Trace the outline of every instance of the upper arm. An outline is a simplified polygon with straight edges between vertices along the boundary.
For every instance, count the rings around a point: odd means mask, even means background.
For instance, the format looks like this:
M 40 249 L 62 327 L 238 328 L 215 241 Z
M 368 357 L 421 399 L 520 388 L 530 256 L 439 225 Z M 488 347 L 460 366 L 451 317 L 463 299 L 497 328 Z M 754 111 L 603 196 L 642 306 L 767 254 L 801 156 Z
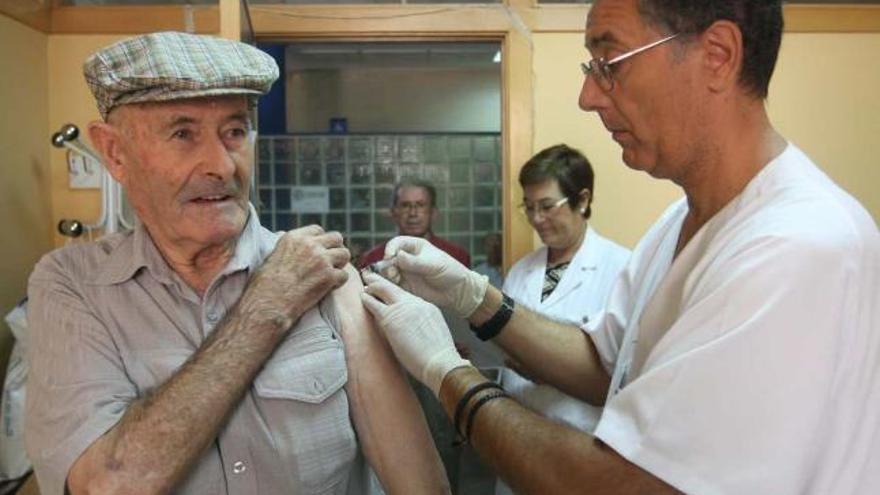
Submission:
M 351 265 L 347 265 L 348 278 L 345 284 L 331 292 L 322 302 L 320 306 L 321 313 L 326 316 L 342 337 L 349 374 L 350 385 L 363 377 L 365 372 L 373 373 L 377 373 L 387 378 L 397 376 L 399 367 L 389 344 L 374 325 L 371 317 L 367 312 L 360 299 L 363 287 L 359 272 Z
M 321 306 L 322 313 L 326 314 L 343 338 L 349 378 L 346 388 L 350 403 L 352 417 L 367 460 L 376 471 L 385 489 L 390 493 L 447 493 L 448 487 L 444 472 L 420 408 L 402 368 L 394 356 L 389 344 L 375 325 L 360 300 L 363 287 L 358 273 L 349 265 L 347 269 L 349 276 L 347 283 L 329 295 Z
M 30 344 L 29 359 L 28 393 L 26 397 L 26 447 L 44 493 L 63 493 L 64 483 L 75 460 L 118 421 L 136 395 L 135 387 L 127 377 L 121 358 L 104 325 L 90 310 L 76 283 L 61 270 L 44 261 L 37 268 L 31 278 L 29 289 L 28 319 Z

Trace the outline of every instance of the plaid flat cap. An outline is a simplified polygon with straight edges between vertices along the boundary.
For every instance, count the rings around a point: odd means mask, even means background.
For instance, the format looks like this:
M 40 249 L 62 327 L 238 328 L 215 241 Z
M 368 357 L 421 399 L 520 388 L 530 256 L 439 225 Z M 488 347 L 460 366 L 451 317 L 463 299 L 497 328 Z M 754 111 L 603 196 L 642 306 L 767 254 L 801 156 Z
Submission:
M 161 32 L 130 38 L 107 47 L 91 55 L 84 64 L 83 69 L 86 81 L 95 97 L 101 116 L 105 119 L 111 110 L 119 105 L 141 102 L 152 102 L 220 95 L 239 94 L 257 96 L 265 94 L 279 75 L 278 67 L 273 58 L 255 47 L 239 42 L 215 37 L 173 32 Z

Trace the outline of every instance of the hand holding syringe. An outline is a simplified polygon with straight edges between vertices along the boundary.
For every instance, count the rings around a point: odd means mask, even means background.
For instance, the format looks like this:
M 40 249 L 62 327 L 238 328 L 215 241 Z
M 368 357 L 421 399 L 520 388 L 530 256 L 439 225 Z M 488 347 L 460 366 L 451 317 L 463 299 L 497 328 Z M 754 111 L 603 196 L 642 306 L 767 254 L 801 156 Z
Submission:
M 383 277 L 397 284 L 399 280 L 399 273 L 395 265 L 396 256 L 392 256 L 392 257 L 375 262 L 368 265 L 361 272 L 367 272 L 374 273 Z

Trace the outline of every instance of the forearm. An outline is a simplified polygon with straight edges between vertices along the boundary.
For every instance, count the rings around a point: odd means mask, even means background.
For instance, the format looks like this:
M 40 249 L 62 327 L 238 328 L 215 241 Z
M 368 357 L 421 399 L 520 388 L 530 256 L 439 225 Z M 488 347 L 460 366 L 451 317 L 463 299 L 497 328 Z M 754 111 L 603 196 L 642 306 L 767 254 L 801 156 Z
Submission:
M 375 470 L 386 492 L 390 494 L 445 494 L 450 492 L 447 479 L 420 407 L 405 375 L 386 340 L 375 326 L 372 319 L 363 307 L 360 298 L 362 287 L 356 273 L 351 273 L 347 284 L 329 296 L 337 328 L 341 333 L 345 347 L 349 379 L 346 388 L 350 403 L 352 417 L 365 456 Z
M 214 439 L 267 358 L 284 335 L 286 319 L 257 319 L 237 306 L 196 353 L 164 384 L 146 397 L 131 404 L 117 425 L 88 448 L 74 464 L 69 473 L 68 483 L 72 493 L 168 493 L 184 477 Z
M 549 319 L 529 310 L 521 305 L 517 305 L 511 318 L 499 335 L 491 340 L 503 349 L 532 376 L 552 385 L 566 393 L 595 405 L 603 405 L 609 382 L 609 376 L 602 365 L 592 340 L 580 329 L 574 326 Z M 470 318 L 471 323 L 479 325 L 491 318 L 501 305 L 502 293 L 494 288 L 489 286 L 484 300 Z
M 673 489 L 649 473 L 634 465 L 590 435 L 549 420 L 521 406 L 511 399 L 497 399 L 486 403 L 476 413 L 471 430 L 470 442 L 476 450 L 517 493 L 593 493 L 597 494 L 676 493 Z M 475 369 L 459 368 L 449 373 L 443 383 L 440 398 L 448 415 L 452 416 L 457 404 L 466 391 L 485 380 Z

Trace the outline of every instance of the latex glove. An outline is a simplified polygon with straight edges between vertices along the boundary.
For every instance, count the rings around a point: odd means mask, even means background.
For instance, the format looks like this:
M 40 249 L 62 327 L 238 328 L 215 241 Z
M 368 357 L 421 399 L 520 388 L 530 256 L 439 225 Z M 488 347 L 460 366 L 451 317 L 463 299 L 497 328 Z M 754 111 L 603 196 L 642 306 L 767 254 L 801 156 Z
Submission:
M 418 297 L 407 292 L 380 276 L 370 273 L 364 273 L 363 278 L 366 283 L 365 291 L 361 296 L 364 305 L 371 314 L 389 342 L 397 358 L 414 377 L 431 389 L 437 396 L 443 380 L 450 371 L 461 366 L 469 366 L 470 362 L 462 358 L 456 349 L 448 328 L 442 315 L 438 308 Z
M 450 310 L 463 318 L 468 318 L 482 302 L 488 286 L 488 277 L 471 271 L 452 257 L 423 238 L 400 236 L 392 239 L 386 244 L 385 259 L 393 259 L 393 266 L 386 271 L 389 278 L 419 297 Z

